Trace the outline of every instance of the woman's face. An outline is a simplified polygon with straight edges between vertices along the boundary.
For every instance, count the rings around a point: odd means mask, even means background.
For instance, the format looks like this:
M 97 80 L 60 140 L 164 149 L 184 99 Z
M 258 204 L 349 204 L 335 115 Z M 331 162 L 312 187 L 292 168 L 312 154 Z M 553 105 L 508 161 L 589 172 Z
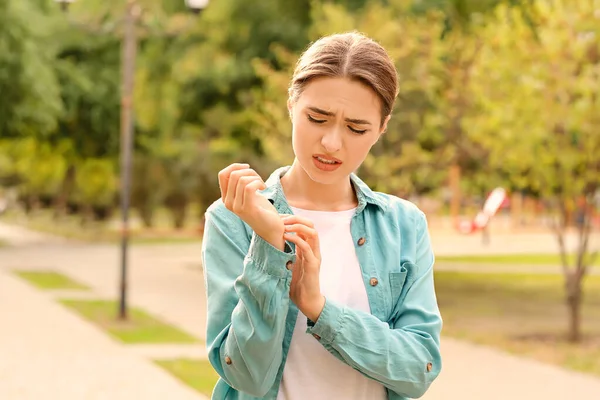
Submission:
M 288 104 L 293 122 L 293 150 L 300 165 L 313 181 L 325 184 L 330 184 L 345 178 L 359 167 L 386 127 L 389 116 L 380 127 L 381 117 L 380 100 L 372 89 L 361 83 L 344 78 L 321 77 L 309 82 L 296 102 Z

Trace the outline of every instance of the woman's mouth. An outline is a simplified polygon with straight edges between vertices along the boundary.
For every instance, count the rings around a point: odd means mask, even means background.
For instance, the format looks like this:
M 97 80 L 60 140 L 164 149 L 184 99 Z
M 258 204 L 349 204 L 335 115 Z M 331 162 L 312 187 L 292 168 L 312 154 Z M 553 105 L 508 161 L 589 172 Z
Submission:
M 329 157 L 322 155 L 313 155 L 313 159 L 315 166 L 321 170 L 326 171 L 332 171 L 337 169 L 342 163 L 341 161 L 335 158 Z

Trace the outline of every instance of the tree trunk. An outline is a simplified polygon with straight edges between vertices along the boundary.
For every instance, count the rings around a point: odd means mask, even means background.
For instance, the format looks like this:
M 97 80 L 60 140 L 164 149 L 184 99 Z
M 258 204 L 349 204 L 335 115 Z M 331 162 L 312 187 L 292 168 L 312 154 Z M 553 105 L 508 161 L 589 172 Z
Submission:
M 580 341 L 581 337 L 581 322 L 580 315 L 582 292 L 582 279 L 585 274 L 585 270 L 583 267 L 582 260 L 579 256 L 574 268 L 569 268 L 569 263 L 565 241 L 565 234 L 567 230 L 567 208 L 564 201 L 559 204 L 560 215 L 558 220 L 554 226 L 555 233 L 556 233 L 559 246 L 564 278 L 567 312 L 568 310 L 568 340 L 574 343 Z M 579 254 L 587 250 L 580 241 Z
M 581 280 L 575 273 L 568 276 L 566 280 L 567 305 L 569 316 L 569 323 L 568 340 L 575 343 L 581 341 L 581 300 L 582 296 L 581 289 Z
M 179 230 L 183 229 L 185 224 L 187 213 L 187 205 L 183 205 L 183 206 L 176 208 L 172 209 L 173 219 L 174 228 L 178 230 Z
M 90 223 L 93 218 L 93 210 L 91 205 L 87 204 L 86 204 L 82 206 L 81 214 L 80 225 L 83 229 L 84 228 L 88 227 Z
M 53 218 L 56 221 L 60 219 L 67 214 L 67 205 L 69 196 L 73 189 L 75 176 L 75 169 L 71 165 L 68 169 L 64 180 L 62 184 L 61 189 L 55 199 L 54 207 Z
M 140 216 L 145 227 L 150 229 L 154 227 L 154 207 L 148 202 L 143 203 L 138 209 Z

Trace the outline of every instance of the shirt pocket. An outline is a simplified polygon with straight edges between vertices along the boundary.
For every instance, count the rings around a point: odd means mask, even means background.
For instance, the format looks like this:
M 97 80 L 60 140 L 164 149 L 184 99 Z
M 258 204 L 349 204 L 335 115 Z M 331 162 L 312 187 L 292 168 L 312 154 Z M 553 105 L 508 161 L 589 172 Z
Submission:
M 397 314 L 402 300 L 405 294 L 405 289 L 408 273 L 413 267 L 409 261 L 402 264 L 400 271 L 389 272 L 389 276 L 391 299 L 391 312 L 388 321 L 390 325 L 394 323 L 398 316 Z

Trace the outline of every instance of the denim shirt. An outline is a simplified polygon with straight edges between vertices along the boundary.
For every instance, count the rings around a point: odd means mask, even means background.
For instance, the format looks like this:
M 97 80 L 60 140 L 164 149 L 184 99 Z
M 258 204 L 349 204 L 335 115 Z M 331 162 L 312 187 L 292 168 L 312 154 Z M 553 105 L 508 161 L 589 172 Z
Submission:
M 385 386 L 389 399 L 420 398 L 441 371 L 440 336 L 442 324 L 434 289 L 433 272 L 434 259 L 424 214 L 412 203 L 390 195 L 372 191 L 353 173 L 350 178 L 358 198 L 358 207 L 351 221 L 351 232 L 368 297 L 371 314 L 356 310 L 327 299 L 318 321 L 305 332 L 311 334 L 336 358 Z M 207 347 L 209 360 L 220 377 L 213 391 L 212 399 L 276 399 L 299 309 L 288 297 L 292 273 L 286 266 L 295 261 L 294 245 L 288 242 L 284 251 L 280 251 L 254 233 L 252 229 L 218 200 L 207 209 L 202 255 L 207 298 Z M 284 167 L 275 171 L 266 182 L 267 186 L 261 193 L 269 199 L 280 214 L 293 214 L 283 194 L 280 178 L 290 167 Z

